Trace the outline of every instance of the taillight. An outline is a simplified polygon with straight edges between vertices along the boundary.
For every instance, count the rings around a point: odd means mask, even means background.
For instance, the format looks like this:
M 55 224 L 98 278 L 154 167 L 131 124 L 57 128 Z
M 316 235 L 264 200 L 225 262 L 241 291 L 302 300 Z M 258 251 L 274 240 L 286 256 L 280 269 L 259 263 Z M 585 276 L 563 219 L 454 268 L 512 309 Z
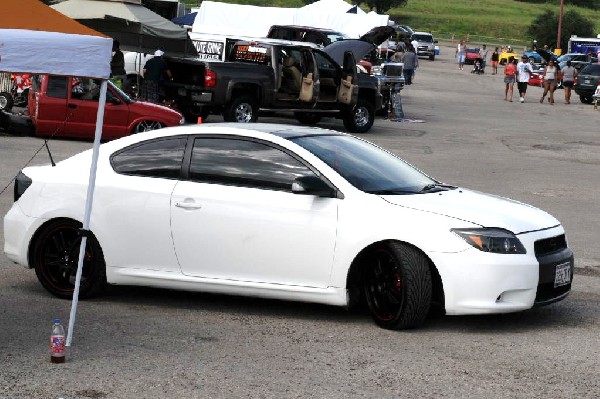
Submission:
M 14 200 L 15 202 L 21 197 L 28 187 L 32 184 L 32 180 L 21 171 L 20 171 L 16 177 L 15 176 L 14 193 Z
M 217 83 L 217 76 L 216 72 L 212 70 L 207 69 L 205 70 L 204 81 L 204 86 L 208 88 L 209 87 L 215 87 Z

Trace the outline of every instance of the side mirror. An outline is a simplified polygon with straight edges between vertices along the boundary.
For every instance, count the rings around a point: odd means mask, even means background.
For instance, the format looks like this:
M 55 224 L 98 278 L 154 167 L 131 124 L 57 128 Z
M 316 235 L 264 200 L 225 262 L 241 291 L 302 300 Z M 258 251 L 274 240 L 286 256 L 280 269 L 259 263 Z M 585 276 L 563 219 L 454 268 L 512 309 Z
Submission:
M 292 184 L 292 193 L 296 194 L 313 195 L 321 197 L 327 197 L 331 198 L 336 197 L 336 191 L 332 188 L 324 181 L 316 176 L 303 176 L 296 178 Z

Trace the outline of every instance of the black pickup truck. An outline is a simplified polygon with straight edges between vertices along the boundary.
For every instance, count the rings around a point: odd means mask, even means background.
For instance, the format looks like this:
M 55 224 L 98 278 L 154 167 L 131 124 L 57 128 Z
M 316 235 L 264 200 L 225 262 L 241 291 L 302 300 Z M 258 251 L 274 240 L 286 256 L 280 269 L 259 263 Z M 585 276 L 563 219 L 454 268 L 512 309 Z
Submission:
M 165 84 L 165 97 L 175 102 L 179 110 L 189 119 L 194 120 L 199 116 L 205 118 L 210 114 L 223 114 L 225 121 L 252 122 L 257 120 L 259 112 L 293 112 L 298 121 L 304 124 L 316 125 L 324 116 L 342 118 L 347 131 L 359 133 L 369 131 L 374 121 L 375 112 L 381 108 L 382 97 L 378 90 L 376 78 L 357 71 L 354 53 L 337 47 L 331 56 L 328 52 L 329 47 L 323 51 L 310 43 L 298 43 L 272 39 L 236 42 L 224 63 L 185 58 L 166 58 L 174 80 Z

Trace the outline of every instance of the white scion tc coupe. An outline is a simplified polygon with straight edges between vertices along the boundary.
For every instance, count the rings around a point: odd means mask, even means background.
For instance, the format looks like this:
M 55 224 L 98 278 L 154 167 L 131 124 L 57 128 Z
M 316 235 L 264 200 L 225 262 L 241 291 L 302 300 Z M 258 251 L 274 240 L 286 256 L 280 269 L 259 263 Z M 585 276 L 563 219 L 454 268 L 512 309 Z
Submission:
M 101 145 L 80 296 L 96 295 L 108 284 L 137 285 L 254 296 L 348 306 L 366 302 L 376 324 L 388 329 L 410 328 L 421 324 L 433 305 L 452 315 L 515 312 L 565 299 L 571 289 L 574 259 L 560 222 L 547 213 L 529 205 L 437 182 L 392 154 L 364 140 L 346 134 L 317 128 L 260 124 L 207 124 L 168 128 L 115 140 Z M 34 268 L 41 284 L 52 294 L 66 298 L 72 297 L 92 154 L 91 149 L 52 166 L 27 167 L 15 179 L 15 203 L 4 219 L 5 252 L 12 261 Z

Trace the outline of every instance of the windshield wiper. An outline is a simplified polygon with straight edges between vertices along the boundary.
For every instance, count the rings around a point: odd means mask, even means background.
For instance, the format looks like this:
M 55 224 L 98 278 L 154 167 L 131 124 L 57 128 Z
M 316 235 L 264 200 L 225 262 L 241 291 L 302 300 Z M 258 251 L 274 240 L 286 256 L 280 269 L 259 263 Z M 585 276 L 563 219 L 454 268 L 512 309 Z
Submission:
M 442 191 L 453 190 L 457 188 L 456 186 L 440 183 L 432 183 L 426 185 L 419 191 L 420 193 L 433 192 Z

